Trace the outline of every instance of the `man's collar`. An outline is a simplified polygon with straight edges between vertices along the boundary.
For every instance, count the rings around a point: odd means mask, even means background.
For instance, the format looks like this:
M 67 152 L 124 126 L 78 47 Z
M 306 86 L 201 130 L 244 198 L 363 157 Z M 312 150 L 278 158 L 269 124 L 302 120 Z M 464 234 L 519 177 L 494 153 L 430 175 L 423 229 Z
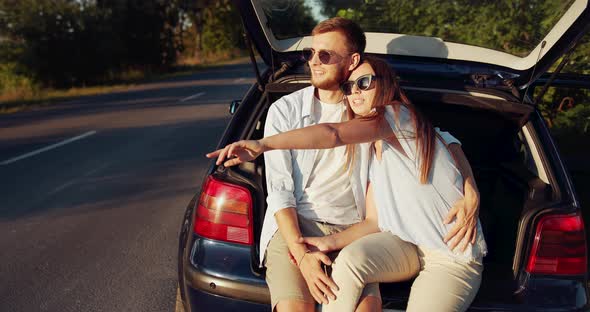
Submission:
M 302 109 L 302 117 L 313 116 L 314 110 L 314 101 L 316 98 L 316 87 L 312 86 L 311 86 L 304 90 L 304 92 L 303 97 L 304 101 Z M 318 97 L 318 101 L 322 101 L 319 99 Z
M 315 90 L 317 89 L 313 86 L 311 86 L 304 90 L 303 99 L 304 100 L 302 110 L 302 117 L 311 116 L 313 115 L 313 109 L 314 105 L 313 105 L 315 94 Z

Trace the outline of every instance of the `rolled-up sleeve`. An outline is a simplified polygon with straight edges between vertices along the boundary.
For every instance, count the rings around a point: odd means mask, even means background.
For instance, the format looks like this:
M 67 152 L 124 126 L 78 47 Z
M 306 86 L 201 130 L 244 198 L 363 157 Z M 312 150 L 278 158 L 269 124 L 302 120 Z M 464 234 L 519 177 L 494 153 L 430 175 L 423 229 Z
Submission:
M 290 150 L 274 150 L 269 152 L 264 153 L 267 188 L 267 213 L 272 213 L 273 215 L 281 209 L 296 207 L 296 202 L 294 193 L 295 189 L 292 174 L 292 156 Z M 285 114 L 286 112 L 280 110 L 281 106 L 287 104 L 279 100 L 270 107 L 267 117 L 264 132 L 265 137 L 280 133 L 289 130 L 289 118 Z
M 461 145 L 461 142 L 456 138 L 448 132 L 444 131 L 441 131 L 440 128 L 436 127 L 435 126 L 435 130 L 440 137 L 447 146 L 451 144 L 457 144 Z

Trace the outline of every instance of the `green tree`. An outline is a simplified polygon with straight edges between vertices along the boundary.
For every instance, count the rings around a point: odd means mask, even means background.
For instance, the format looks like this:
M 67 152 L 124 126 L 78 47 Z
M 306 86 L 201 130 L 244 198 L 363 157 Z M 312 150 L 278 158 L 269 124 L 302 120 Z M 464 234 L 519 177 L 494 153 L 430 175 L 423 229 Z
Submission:
M 265 15 L 270 27 L 273 31 L 274 36 L 278 39 L 282 39 L 294 37 L 294 34 L 309 34 L 319 21 L 317 21 L 313 18 L 310 7 L 306 6 L 304 0 L 278 1 L 266 0 L 261 2 L 265 10 Z
M 175 63 L 177 54 L 182 48 L 179 31 L 180 18 L 178 0 L 167 1 L 163 0 L 27 0 L 0 0 L 0 37 L 4 38 L 2 43 L 0 63 L 17 63 L 16 68 L 46 85 L 60 87 L 99 82 L 109 78 L 115 73 L 131 68 L 165 68 Z M 19 52 L 11 54 L 11 50 Z
M 211 54 L 220 53 L 226 51 L 231 51 L 239 47 L 243 47 L 242 39 L 242 28 L 241 19 L 239 14 L 232 5 L 230 0 L 220 0 L 216 1 L 211 1 L 210 5 L 204 9 L 203 15 L 202 46 L 202 51 L 207 54 Z
M 189 54 L 198 58 L 204 57 L 226 56 L 239 54 L 245 47 L 242 37 L 243 30 L 240 16 L 230 0 L 203 0 L 195 1 L 185 0 L 182 5 L 183 11 L 191 28 L 187 33 L 194 35 L 187 38 L 190 42 L 186 44 Z
M 437 37 L 450 42 L 461 42 L 494 49 L 525 57 L 541 40 L 549 31 L 569 6 L 571 1 L 564 2 L 549 0 L 527 0 L 482 1 L 462 0 L 449 1 L 441 0 L 426 0 L 404 1 L 391 0 L 381 1 L 372 0 L 356 1 L 323 0 L 317 1 L 322 3 L 322 14 L 326 16 L 343 16 L 357 21 L 366 31 L 379 32 L 399 33 L 413 35 Z
M 590 89 L 574 88 L 550 87 L 539 102 L 539 106 L 543 115 L 547 121 L 550 127 L 559 132 L 565 132 L 590 133 Z M 590 74 L 590 33 L 587 33 L 570 57 L 568 61 L 563 68 L 561 73 L 566 74 L 573 74 L 586 75 Z M 588 77 L 581 76 L 577 79 L 588 79 Z M 538 93 L 541 87 L 534 91 Z M 554 66 L 561 62 L 559 59 Z

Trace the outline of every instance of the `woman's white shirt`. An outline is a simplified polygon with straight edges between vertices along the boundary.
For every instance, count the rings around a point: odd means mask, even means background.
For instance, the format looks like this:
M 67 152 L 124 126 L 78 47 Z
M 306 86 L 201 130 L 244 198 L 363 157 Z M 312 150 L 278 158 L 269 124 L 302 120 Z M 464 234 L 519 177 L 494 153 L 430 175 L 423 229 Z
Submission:
M 373 188 L 378 215 L 380 230 L 389 231 L 403 240 L 410 242 L 418 246 L 442 251 L 459 260 L 481 262 L 482 257 L 487 253 L 487 248 L 479 219 L 477 225 L 477 239 L 474 245 L 469 244 L 466 250 L 462 252 L 457 248 L 452 252 L 443 239 L 455 223 L 446 225 L 442 222 L 455 202 L 463 197 L 463 179 L 452 156 L 441 139 L 437 136 L 434 155 L 428 184 L 419 184 L 419 162 L 416 155 L 416 142 L 410 113 L 406 107 L 401 106 L 399 112 L 399 120 L 396 119 L 396 114 L 392 107 L 388 106 L 385 111 L 385 117 L 399 141 L 406 155 L 397 150 L 383 140 L 382 159 L 378 160 L 375 155 L 371 158 L 369 176 Z

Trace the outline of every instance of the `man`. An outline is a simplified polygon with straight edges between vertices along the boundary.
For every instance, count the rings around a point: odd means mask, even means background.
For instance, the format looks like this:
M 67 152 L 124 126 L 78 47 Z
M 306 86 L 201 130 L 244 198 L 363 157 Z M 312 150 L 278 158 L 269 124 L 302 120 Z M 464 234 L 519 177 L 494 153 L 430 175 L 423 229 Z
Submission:
M 350 171 L 345 166 L 345 146 L 329 150 L 276 150 L 265 153 L 266 178 L 268 191 L 267 208 L 260 241 L 261 263 L 266 266 L 266 278 L 270 291 L 273 311 L 314 311 L 315 301 L 325 303 L 334 298 L 334 290 L 339 289 L 324 270 L 324 266 L 330 265 L 333 259 L 318 251 L 311 251 L 299 239 L 303 236 L 322 236 L 341 231 L 362 220 L 365 214 L 365 194 L 368 177 L 368 145 L 361 144 Z M 366 43 L 365 35 L 360 27 L 352 21 L 338 17 L 321 22 L 312 30 L 312 48 L 306 51 L 311 73 L 311 86 L 281 98 L 270 107 L 266 121 L 265 136 L 271 135 L 324 122 L 341 122 L 344 117 L 343 95 L 338 87 L 360 63 Z M 469 166 L 463 173 L 466 183 L 466 192 L 475 192 L 474 201 L 461 201 L 455 205 L 445 222 L 457 217 L 458 221 L 447 237 L 457 237 L 451 248 L 465 237 L 469 241 L 474 241 L 474 229 L 479 198 Z M 363 292 L 357 310 L 380 310 L 381 304 L 378 284 L 368 284 Z M 458 144 L 452 144 L 448 147 L 460 163 L 466 163 L 465 158 Z M 448 144 L 458 142 L 447 133 L 440 133 Z M 241 162 L 239 157 L 224 164 L 234 165 Z M 220 150 L 207 156 L 225 155 Z
M 273 310 L 282 311 L 313 311 L 315 302 L 326 303 L 329 298 L 335 298 L 332 289 L 338 288 L 322 269 L 322 264 L 331 265 L 331 258 L 319 251 L 311 252 L 298 240 L 302 236 L 322 236 L 343 230 L 347 227 L 362 220 L 364 216 L 364 196 L 367 178 L 366 164 L 353 167 L 354 173 L 349 175 L 345 167 L 345 146 L 329 150 L 273 151 L 265 154 L 266 174 L 268 193 L 267 202 L 268 206 L 261 236 L 261 261 L 267 267 L 266 279 L 270 289 Z M 266 122 L 265 136 L 323 122 L 339 122 L 343 120 L 345 107 L 342 102 L 343 97 L 338 85 L 348 78 L 351 71 L 360 63 L 366 42 L 364 33 L 358 25 L 344 18 L 332 18 L 317 25 L 312 32 L 312 47 L 308 52 L 312 86 L 293 93 L 280 99 L 271 106 Z M 378 284 L 367 285 L 361 305 L 380 305 Z M 289 252 L 297 264 L 290 263 Z

